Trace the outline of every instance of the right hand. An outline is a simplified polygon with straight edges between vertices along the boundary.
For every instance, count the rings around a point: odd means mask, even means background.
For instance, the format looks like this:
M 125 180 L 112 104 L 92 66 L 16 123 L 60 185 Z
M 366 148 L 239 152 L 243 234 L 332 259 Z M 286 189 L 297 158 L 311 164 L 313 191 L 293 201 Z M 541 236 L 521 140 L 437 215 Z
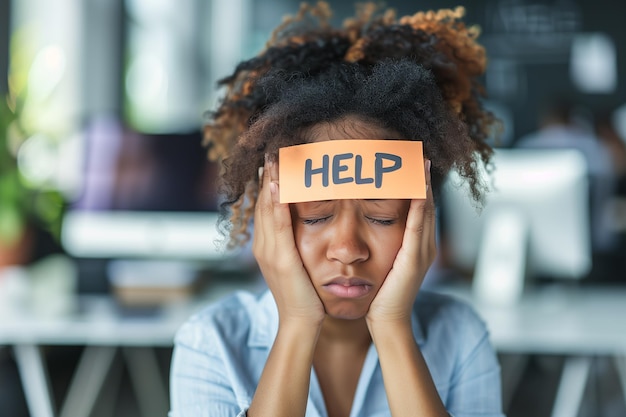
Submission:
M 289 204 L 279 202 L 278 166 L 276 162 L 266 159 L 262 175 L 260 188 L 255 208 L 253 245 L 252 250 L 267 284 L 275 299 L 278 309 L 281 324 L 291 321 L 317 325 L 321 325 L 325 315 L 324 307 L 314 288 L 297 249 L 294 238 Z

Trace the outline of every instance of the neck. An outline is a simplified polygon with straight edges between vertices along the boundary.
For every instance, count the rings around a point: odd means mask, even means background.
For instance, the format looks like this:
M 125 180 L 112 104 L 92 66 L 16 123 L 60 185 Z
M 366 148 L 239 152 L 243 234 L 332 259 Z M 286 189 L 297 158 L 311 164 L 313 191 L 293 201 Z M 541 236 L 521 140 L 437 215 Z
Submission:
M 318 345 L 326 346 L 331 345 L 338 346 L 340 345 L 349 348 L 359 349 L 360 348 L 367 349 L 371 343 L 371 337 L 365 319 L 347 320 L 331 318 L 327 316 L 324 321 L 322 327 L 318 341 Z

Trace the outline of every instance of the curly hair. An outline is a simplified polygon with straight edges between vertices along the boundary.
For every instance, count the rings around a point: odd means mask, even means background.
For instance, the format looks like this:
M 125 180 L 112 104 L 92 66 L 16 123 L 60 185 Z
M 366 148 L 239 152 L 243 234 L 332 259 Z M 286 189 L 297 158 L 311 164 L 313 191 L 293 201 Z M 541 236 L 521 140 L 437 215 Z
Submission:
M 480 203 L 485 190 L 478 173 L 480 164 L 489 165 L 492 149 L 486 142 L 497 122 L 494 116 L 483 108 L 480 99 L 486 94 L 479 80 L 486 67 L 485 49 L 475 41 L 480 31 L 475 27 L 467 27 L 460 20 L 464 14 L 463 8 L 423 12 L 397 19 L 393 9 L 381 10 L 372 3 L 358 5 L 355 17 L 345 20 L 341 28 L 333 28 L 329 23 L 331 12 L 327 3 L 321 1 L 314 6 L 303 4 L 296 16 L 288 17 L 274 31 L 264 50 L 254 58 L 241 62 L 230 75 L 218 83 L 228 88 L 216 111 L 211 113 L 204 129 L 205 141 L 209 148 L 209 158 L 222 161 L 221 190 L 225 200 L 222 204 L 222 232 L 230 234 L 229 245 L 235 246 L 249 240 L 248 226 L 253 214 L 258 191 L 258 168 L 263 166 L 265 155 L 276 160 L 279 148 L 308 142 L 306 130 L 322 122 L 334 122 L 353 116 L 398 135 L 403 139 L 424 141 L 424 156 L 431 160 L 432 183 L 435 193 L 449 170 L 455 169 L 468 181 L 473 198 Z

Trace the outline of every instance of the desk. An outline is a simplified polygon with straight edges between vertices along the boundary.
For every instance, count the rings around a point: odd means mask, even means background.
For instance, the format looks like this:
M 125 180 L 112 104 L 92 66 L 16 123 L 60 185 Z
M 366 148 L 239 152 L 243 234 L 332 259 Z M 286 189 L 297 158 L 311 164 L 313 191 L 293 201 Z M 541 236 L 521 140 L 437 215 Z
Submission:
M 551 286 L 529 289 L 517 304 L 509 306 L 496 306 L 483 303 L 474 298 L 468 286 L 437 287 L 436 290 L 456 296 L 470 303 L 486 321 L 494 347 L 499 353 L 536 354 L 552 354 L 567 355 L 552 413 L 553 417 L 577 416 L 594 354 L 614 357 L 622 386 L 623 395 L 626 399 L 626 287 L 577 287 Z
M 195 311 L 225 294 L 241 288 L 259 289 L 259 282 L 227 284 L 222 282 L 209 286 L 203 295 L 194 300 L 167 305 L 156 315 L 145 317 L 131 317 L 121 314 L 113 298 L 102 296 L 83 296 L 73 299 L 74 308 L 63 314 L 45 315 L 37 314 L 33 306 L 21 308 L 16 306 L 0 314 L 0 345 L 11 346 L 14 350 L 32 417 L 51 417 L 55 415 L 48 385 L 46 367 L 39 348 L 43 345 L 80 345 L 85 347 L 59 415 L 63 417 L 88 416 L 97 399 L 116 352 L 121 350 L 128 368 L 142 414 L 148 416 L 160 415 L 167 406 L 167 391 L 160 376 L 152 347 L 172 347 L 175 331 Z M 474 299 L 469 287 L 434 287 L 438 291 L 454 295 L 471 303 L 487 323 L 493 344 L 498 352 L 526 354 L 559 354 L 568 355 L 553 411 L 553 417 L 575 416 L 583 393 L 591 362 L 591 355 L 605 355 L 615 357 L 626 398 L 626 288 L 586 287 L 564 289 L 548 287 L 527 292 L 522 300 L 514 306 L 498 307 L 481 303 Z
M 40 347 L 46 345 L 74 345 L 85 346 L 70 385 L 67 395 L 60 408 L 59 417 L 82 417 L 89 416 L 99 396 L 118 350 L 122 352 L 142 415 L 147 416 L 163 415 L 169 404 L 167 388 L 160 373 L 153 347 L 172 347 L 175 333 L 182 323 L 193 313 L 213 300 L 242 287 L 243 283 L 208 285 L 207 290 L 197 299 L 174 303 L 164 306 L 157 313 L 144 316 L 133 316 L 122 313 L 114 299 L 108 296 L 78 296 L 71 299 L 73 307 L 64 313 L 50 316 L 38 314 L 31 306 L 4 307 L 0 316 L 0 347 L 9 346 L 13 348 L 31 417 L 52 417 L 56 415 L 50 391 L 46 366 Z M 255 288 L 259 283 L 249 283 L 248 288 Z

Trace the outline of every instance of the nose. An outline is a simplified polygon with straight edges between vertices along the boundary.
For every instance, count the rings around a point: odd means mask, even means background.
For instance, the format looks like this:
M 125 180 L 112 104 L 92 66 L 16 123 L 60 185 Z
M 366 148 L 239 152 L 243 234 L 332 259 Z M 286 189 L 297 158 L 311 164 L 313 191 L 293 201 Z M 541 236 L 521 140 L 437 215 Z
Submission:
M 327 259 L 334 261 L 338 261 L 346 265 L 367 260 L 370 255 L 369 246 L 360 229 L 358 222 L 353 219 L 348 218 L 336 223 L 334 228 L 330 232 L 330 239 L 327 249 Z

